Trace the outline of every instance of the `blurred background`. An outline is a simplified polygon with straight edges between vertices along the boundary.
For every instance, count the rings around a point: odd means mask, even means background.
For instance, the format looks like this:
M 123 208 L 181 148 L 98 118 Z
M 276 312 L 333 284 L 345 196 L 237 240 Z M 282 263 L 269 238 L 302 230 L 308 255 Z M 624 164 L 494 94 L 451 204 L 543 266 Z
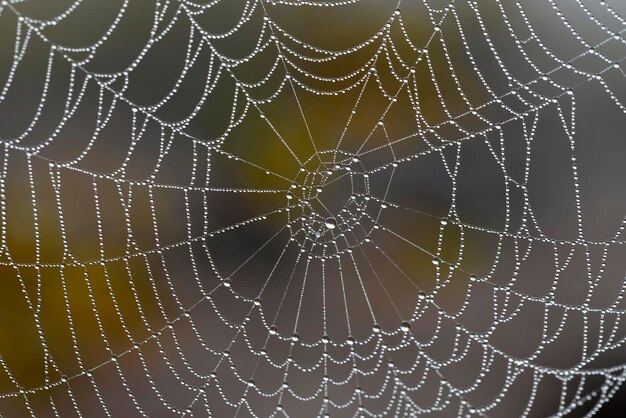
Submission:
M 0 301 L 0 412 L 4 416 L 341 416 L 621 416 L 624 409 L 624 309 L 626 182 L 625 56 L 626 5 L 619 1 L 380 1 L 330 2 L 268 1 L 29 0 L 4 2 L 0 8 L 0 187 L 1 202 Z

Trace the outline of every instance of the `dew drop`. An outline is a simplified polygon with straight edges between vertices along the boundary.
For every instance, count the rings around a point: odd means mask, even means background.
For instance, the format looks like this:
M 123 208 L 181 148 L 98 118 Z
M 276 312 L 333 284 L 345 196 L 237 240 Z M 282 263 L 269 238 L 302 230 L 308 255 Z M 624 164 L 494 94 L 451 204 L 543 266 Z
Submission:
M 335 218 L 330 217 L 325 220 L 325 225 L 328 229 L 332 229 L 336 228 L 337 224 Z
M 291 192 L 289 192 L 286 194 L 286 198 L 289 200 L 293 199 L 294 196 L 293 195 Z
M 410 328 L 410 325 L 408 321 L 403 321 L 401 324 L 400 328 L 402 332 L 409 332 Z

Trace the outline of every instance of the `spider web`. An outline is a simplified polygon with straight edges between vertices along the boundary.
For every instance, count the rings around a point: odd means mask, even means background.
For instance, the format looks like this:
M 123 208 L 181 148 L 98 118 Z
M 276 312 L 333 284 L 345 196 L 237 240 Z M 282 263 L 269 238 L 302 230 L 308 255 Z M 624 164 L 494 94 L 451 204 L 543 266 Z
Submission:
M 0 348 L 0 412 L 15 416 L 592 416 L 616 394 L 625 378 L 624 279 L 626 268 L 623 168 L 625 23 L 618 1 L 479 2 L 474 0 L 432 1 L 299 1 L 293 0 L 108 2 L 80 0 L 71 2 L 3 2 L 0 11 L 2 60 L 0 100 L 2 231 L 1 255 L 3 320 Z

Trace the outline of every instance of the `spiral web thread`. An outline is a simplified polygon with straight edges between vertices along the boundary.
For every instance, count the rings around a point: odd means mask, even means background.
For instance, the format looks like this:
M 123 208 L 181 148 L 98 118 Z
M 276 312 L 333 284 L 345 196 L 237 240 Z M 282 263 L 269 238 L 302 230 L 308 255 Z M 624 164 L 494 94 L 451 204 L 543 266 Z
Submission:
M 14 33 L 14 44 L 0 94 L 3 119 L 21 106 L 18 80 L 28 76 L 39 92 L 29 109 L 29 120 L 15 133 L 2 132 L 2 265 L 20 289 L 12 297 L 25 301 L 32 318 L 43 373 L 28 385 L 5 358 L 8 345 L 0 347 L 4 403 L 30 416 L 120 416 L 117 403 L 128 403 L 127 416 L 160 416 L 420 416 L 594 415 L 617 391 L 625 378 L 621 361 L 600 361 L 624 347 L 624 287 L 621 280 L 608 302 L 593 300 L 605 282 L 604 272 L 611 257 L 624 258 L 624 220 L 605 241 L 585 239 L 578 165 L 576 121 L 578 90 L 594 87 L 623 118 L 624 98 L 625 19 L 609 2 L 569 2 L 548 1 L 544 4 L 576 47 L 557 52 L 535 29 L 533 4 L 494 1 L 389 2 L 384 24 L 366 40 L 345 49 L 332 50 L 304 41 L 284 27 L 275 12 L 333 13 L 348 10 L 356 14 L 372 5 L 360 0 L 332 2 L 261 0 L 242 2 L 237 20 L 221 33 L 204 28 L 205 17 L 222 14 L 224 1 L 156 1 L 151 6 L 151 30 L 142 48 L 122 70 L 98 71 L 90 65 L 111 53 L 107 48 L 134 5 L 124 0 L 98 40 L 87 47 L 74 47 L 48 34 L 82 12 L 89 2 L 77 0 L 53 17 L 31 17 L 27 2 L 3 2 L 0 25 Z M 561 150 L 568 161 L 577 230 L 564 239 L 543 232 L 534 210 L 528 184 L 534 161 L 530 150 L 543 119 L 556 120 L 569 147 Z M 501 228 L 466 221 L 456 203 L 464 146 L 483 143 L 497 168 L 504 193 Z M 176 84 L 153 105 L 140 105 L 128 92 L 145 69 L 141 62 L 181 25 L 188 33 L 179 46 L 184 60 Z M 447 212 L 430 213 L 399 200 L 407 178 L 396 174 L 427 158 L 437 158 L 448 179 L 450 198 Z M 304 96 L 352 98 L 344 125 L 330 147 L 319 142 Z M 83 214 L 95 223 L 96 252 L 92 258 L 78 256 L 68 230 L 79 228 L 65 206 L 74 181 L 80 182 L 93 206 Z M 538 339 L 525 356 L 517 356 L 493 340 L 499 331 L 526 315 L 529 307 L 539 312 Z M 296 170 L 264 165 L 247 150 L 229 145 L 239 141 L 254 149 L 254 138 L 234 140 L 249 119 L 268 130 L 279 158 Z M 68 330 L 70 360 L 60 360 L 47 326 L 44 289 L 51 280 L 61 285 L 57 298 L 65 314 L 59 320 Z M 213 208 L 220 199 L 251 194 L 275 206 L 231 223 L 212 220 Z M 85 286 L 90 316 L 104 350 L 88 359 L 71 287 Z M 542 291 L 524 289 L 522 273 L 536 248 L 548 258 L 552 273 L 542 275 Z M 215 254 L 215 248 L 258 224 L 268 234 L 238 255 Z M 115 249 L 108 243 L 106 213 L 113 195 L 122 213 L 124 244 Z M 484 236 L 496 246 L 486 269 L 466 262 L 472 236 Z M 435 241 L 424 243 L 390 218 L 417 216 L 435 226 Z M 237 279 L 273 245 L 278 245 L 264 276 L 254 286 L 240 287 Z M 303 129 L 297 137 L 284 132 L 280 114 L 267 108 L 288 96 Z M 228 123 L 215 135 L 202 136 L 196 125 L 218 101 Z M 17 178 L 21 178 L 31 223 L 10 222 Z M 254 33 L 256 46 L 246 55 L 229 56 L 223 42 L 242 33 Z M 511 174 L 507 159 L 512 125 L 524 146 L 521 173 Z M 400 245 L 428 262 L 418 273 L 429 277 L 421 282 L 397 260 Z M 350 196 L 336 211 L 322 196 L 327 187 L 349 179 Z M 229 185 L 219 166 L 252 172 L 251 178 L 270 178 L 264 183 Z M 568 367 L 552 366 L 544 354 L 555 346 L 561 353 L 574 346 L 578 352 L 576 362 Z M 475 299 L 488 310 L 488 326 L 478 331 L 464 320 Z M 569 288 L 574 267 L 587 287 L 576 303 L 558 295 L 562 288 Z M 420 91 L 430 88 L 442 111 L 438 121 L 423 114 Z M 405 6 L 429 23 L 425 40 L 413 40 Z M 395 135 L 393 114 L 398 107 L 413 114 L 413 132 Z M 328 65 L 359 54 L 369 57 L 347 73 L 327 75 Z M 105 133 L 119 113 L 130 121 L 119 146 Z M 16 254 L 9 230 L 33 237 L 33 248 L 27 256 Z M 106 298 L 125 338 L 115 343 L 103 312 L 102 298 Z M 105 170 L 90 156 L 124 148 L 116 166 Z M 369 133 L 351 145 L 349 129 L 357 117 L 365 115 Z M 144 177 L 131 174 L 148 148 L 156 155 Z M 193 99 L 188 112 L 172 121 L 161 110 Z M 174 217 L 186 225 L 183 239 L 162 236 Z M 152 229 L 151 245 L 142 244 L 134 227 L 138 217 Z M 272 64 L 245 76 L 239 70 L 269 54 Z M 39 56 L 40 75 L 21 74 L 30 53 Z M 494 20 L 506 31 L 509 50 L 503 51 L 491 28 Z M 178 200 L 181 210 L 160 217 L 161 200 Z M 451 308 L 443 294 L 460 286 L 463 302 Z M 410 302 L 395 302 L 394 283 L 402 281 Z M 177 99 L 189 79 L 199 93 L 192 99 Z M 57 244 L 47 242 L 43 222 L 56 224 Z M 378 91 L 380 109 L 368 111 L 368 90 Z M 273 306 L 265 297 L 274 281 L 282 281 Z M 337 281 L 333 303 L 344 308 L 329 313 L 331 279 Z M 53 116 L 48 107 L 53 93 L 63 98 Z M 319 316 L 310 320 L 304 312 L 308 304 L 318 306 Z M 465 88 L 468 78 L 481 87 L 481 96 Z M 508 262 L 513 267 L 503 280 L 498 268 Z M 331 322 L 345 327 L 345 333 L 328 331 Z M 122 304 L 129 298 L 136 311 L 132 316 Z M 116 290 L 115 275 L 126 282 L 125 290 Z M 597 31 L 587 39 L 581 21 Z M 564 342 L 566 331 L 574 328 L 574 341 Z M 452 370 L 458 367 L 468 379 L 459 380 Z M 81 129 L 66 135 L 65 130 L 78 123 Z M 197 318 L 212 318 L 212 329 Z M 426 86 L 416 78 L 427 71 Z M 482 50 L 473 48 L 479 33 Z M 178 169 L 187 176 L 167 176 Z M 355 319 L 354 303 L 363 307 Z M 228 94 L 215 95 L 226 84 Z M 465 60 L 462 71 L 455 60 Z

